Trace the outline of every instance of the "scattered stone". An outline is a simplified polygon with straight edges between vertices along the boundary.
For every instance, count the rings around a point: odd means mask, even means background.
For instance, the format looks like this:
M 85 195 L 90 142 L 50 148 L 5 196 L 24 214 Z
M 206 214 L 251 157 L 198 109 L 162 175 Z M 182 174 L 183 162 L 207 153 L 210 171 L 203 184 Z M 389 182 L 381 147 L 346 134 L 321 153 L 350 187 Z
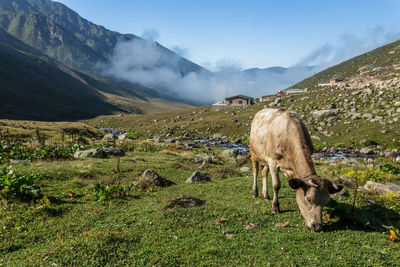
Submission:
M 188 183 L 206 182 L 211 182 L 211 180 L 209 176 L 205 174 L 201 173 L 197 171 L 196 171 L 185 181 Z
M 106 157 L 107 156 L 125 156 L 125 152 L 121 149 L 120 148 L 106 147 L 108 148 L 104 148 L 103 151 Z
M 245 172 L 246 173 L 251 172 L 251 168 L 247 167 L 241 167 L 240 170 L 241 172 Z
M 317 110 L 312 112 L 312 117 L 315 119 L 328 117 L 336 114 L 337 113 L 333 110 Z
M 110 142 L 115 140 L 119 138 L 115 135 L 111 133 L 108 134 L 104 135 L 103 140 L 106 141 L 110 141 Z
M 126 134 L 122 134 L 118 136 L 118 140 L 123 140 L 128 139 Z
M 105 153 L 101 150 L 99 151 L 95 148 L 91 149 L 82 151 L 78 151 L 74 153 L 74 158 L 86 158 L 90 157 L 95 158 L 103 158 L 105 157 Z
M 370 147 L 365 147 L 361 149 L 360 148 L 360 153 L 366 155 L 370 155 L 375 154 L 375 151 Z
M 177 207 L 180 208 L 186 208 L 200 206 L 204 206 L 206 203 L 206 201 L 194 197 L 188 196 L 180 196 L 180 197 L 170 200 L 168 205 L 163 209 L 166 210 L 170 210 Z
M 371 181 L 366 181 L 368 182 L 364 185 L 364 189 L 371 191 L 377 192 L 379 194 L 383 195 L 389 192 L 393 192 L 395 193 L 399 191 L 400 191 L 400 187 L 399 185 L 388 183 L 390 184 L 384 184 L 378 183 Z
M 166 179 L 162 177 L 153 170 L 149 169 L 148 169 L 143 173 L 142 177 L 143 179 L 137 182 L 136 187 L 140 190 L 146 190 L 150 188 L 157 187 L 167 187 L 175 184 L 175 183 Z
M 217 159 L 214 156 L 205 154 L 197 154 L 192 156 L 187 160 L 190 161 L 191 161 L 195 163 L 199 163 L 204 162 L 208 163 L 212 163 Z

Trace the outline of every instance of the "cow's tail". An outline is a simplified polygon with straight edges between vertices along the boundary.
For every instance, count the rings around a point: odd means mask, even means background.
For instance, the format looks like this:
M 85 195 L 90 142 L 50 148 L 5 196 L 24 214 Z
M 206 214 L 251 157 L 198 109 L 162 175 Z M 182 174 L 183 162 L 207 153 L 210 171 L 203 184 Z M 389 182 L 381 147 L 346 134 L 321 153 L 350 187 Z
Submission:
M 243 166 L 251 157 L 251 153 L 248 153 L 244 159 L 237 165 L 239 166 Z

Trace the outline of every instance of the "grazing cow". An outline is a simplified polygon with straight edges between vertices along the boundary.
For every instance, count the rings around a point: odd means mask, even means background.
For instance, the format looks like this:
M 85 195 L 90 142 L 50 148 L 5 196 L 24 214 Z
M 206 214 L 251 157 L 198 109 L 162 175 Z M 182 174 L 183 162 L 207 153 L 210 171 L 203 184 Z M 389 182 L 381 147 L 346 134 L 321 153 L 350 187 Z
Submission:
M 243 160 L 242 165 L 251 157 L 252 161 L 252 168 L 254 179 L 252 196 L 258 197 L 257 179 L 259 162 L 265 165 L 262 172 L 263 182 L 262 192 L 264 199 L 269 199 L 267 182 L 268 172 L 271 172 L 274 193 L 271 211 L 275 214 L 280 213 L 278 197 L 278 193 L 281 186 L 278 171 L 282 171 L 287 178 L 290 187 L 296 190 L 296 201 L 305 220 L 308 227 L 315 231 L 321 231 L 323 223 L 322 214 L 322 209 L 326 205 L 330 198 L 329 194 L 335 193 L 340 191 L 342 187 L 336 185 L 330 181 L 317 175 L 311 157 L 314 150 L 308 131 L 305 126 L 296 113 L 290 112 L 282 108 L 278 109 L 267 109 L 260 110 L 256 115 L 252 121 L 250 137 L 250 154 Z

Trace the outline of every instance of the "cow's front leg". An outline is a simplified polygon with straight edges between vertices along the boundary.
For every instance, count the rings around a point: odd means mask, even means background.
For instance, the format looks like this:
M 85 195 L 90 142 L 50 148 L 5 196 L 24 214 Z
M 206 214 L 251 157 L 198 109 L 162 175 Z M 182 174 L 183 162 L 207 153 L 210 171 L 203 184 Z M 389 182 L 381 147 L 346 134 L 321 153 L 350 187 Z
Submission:
M 281 186 L 278 172 L 278 168 L 276 164 L 274 163 L 269 165 L 271 173 L 273 189 L 274 189 L 274 194 L 273 199 L 271 212 L 274 214 L 276 214 L 280 213 L 280 209 L 279 205 L 278 194 Z
M 263 181 L 262 188 L 262 192 L 264 200 L 270 200 L 270 197 L 268 193 L 268 175 L 269 169 L 268 165 L 265 165 L 262 171 L 262 177 Z
M 257 177 L 258 173 L 258 168 L 259 164 L 258 161 L 255 160 L 253 156 L 252 158 L 252 163 L 253 181 L 253 186 L 252 195 L 254 198 L 258 197 Z

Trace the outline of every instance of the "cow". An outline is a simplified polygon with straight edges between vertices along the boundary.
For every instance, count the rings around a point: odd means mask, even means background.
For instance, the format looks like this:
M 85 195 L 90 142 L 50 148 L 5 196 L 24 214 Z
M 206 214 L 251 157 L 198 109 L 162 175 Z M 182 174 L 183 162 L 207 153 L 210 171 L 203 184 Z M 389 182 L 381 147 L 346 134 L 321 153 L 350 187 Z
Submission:
M 264 199 L 270 199 L 268 192 L 268 186 L 267 182 L 268 172 L 271 172 L 272 184 L 274 192 L 271 211 L 274 215 L 280 213 L 278 195 L 281 185 L 278 173 L 281 170 L 287 178 L 289 186 L 296 191 L 296 201 L 308 227 L 317 232 L 322 231 L 323 222 L 322 215 L 322 209 L 327 204 L 330 199 L 329 195 L 341 191 L 342 187 L 333 183 L 330 181 L 317 175 L 311 157 L 314 149 L 307 129 L 296 113 L 290 112 L 283 108 L 277 109 L 266 108 L 260 111 L 255 115 L 251 125 L 250 142 L 250 152 L 242 162 L 241 166 L 251 157 L 252 162 L 253 184 L 252 197 L 258 197 L 257 179 L 259 163 L 263 164 L 262 177 L 263 181 L 262 192 Z

